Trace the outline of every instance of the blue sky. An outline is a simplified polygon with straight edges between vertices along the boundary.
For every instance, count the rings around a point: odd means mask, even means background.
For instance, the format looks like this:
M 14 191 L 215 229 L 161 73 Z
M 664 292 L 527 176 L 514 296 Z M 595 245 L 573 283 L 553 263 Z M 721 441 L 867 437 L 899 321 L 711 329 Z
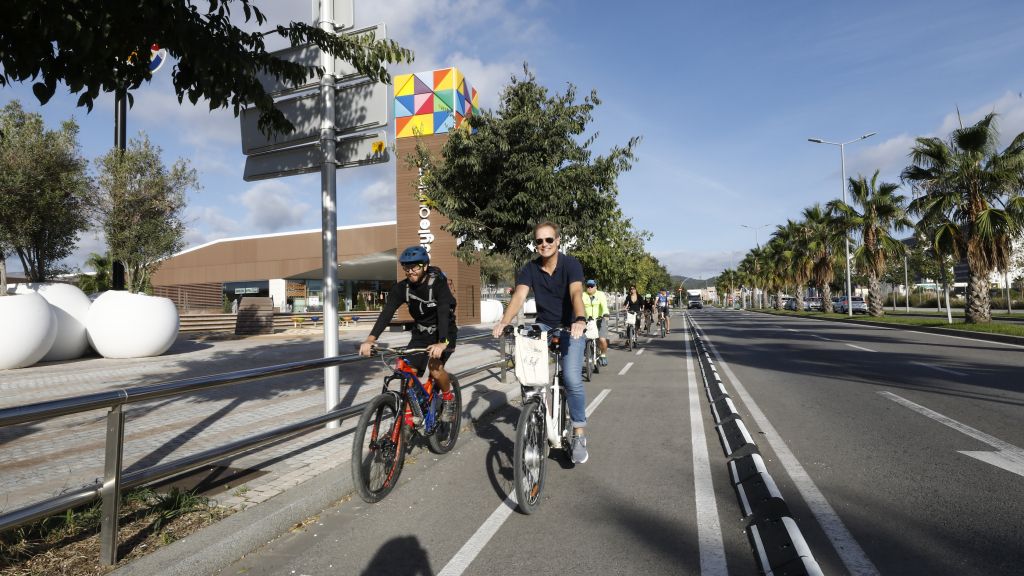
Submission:
M 527 62 L 542 84 L 561 93 L 570 82 L 584 94 L 595 88 L 602 100 L 592 128 L 600 133 L 594 149 L 602 151 L 642 135 L 636 166 L 620 178 L 620 204 L 636 226 L 654 234 L 647 248 L 674 273 L 704 278 L 734 264 L 755 243 L 754 226 L 762 243 L 772 229 L 814 202 L 826 202 L 841 195 L 839 149 L 807 142 L 809 137 L 842 142 L 872 131 L 878 135 L 847 147 L 848 176 L 881 170 L 883 180 L 896 182 L 916 136 L 945 136 L 957 125 L 956 108 L 970 124 L 991 110 L 999 113 L 1004 142 L 1024 129 L 1024 3 L 1010 0 L 863 2 L 816 1 L 758 2 L 747 0 L 648 2 L 505 0 L 356 0 L 356 26 L 386 22 L 389 36 L 417 53 L 413 65 L 391 67 L 392 74 L 458 66 L 479 91 L 483 108 L 495 107 L 500 89 Z M 225 237 L 319 228 L 319 175 L 244 183 L 238 121 L 230 112 L 178 104 L 169 83 L 171 63 L 135 94 L 135 106 L 127 114 L 130 138 L 142 130 L 164 150 L 166 164 L 187 157 L 199 172 L 203 189 L 189 193 L 189 245 Z M 354 224 L 394 219 L 394 164 L 339 171 L 339 223 Z M 113 100 L 103 97 L 91 114 L 74 106 L 75 97 L 60 93 L 41 108 L 28 84 L 0 88 L 0 106 L 17 97 L 27 109 L 42 113 L 51 128 L 72 114 L 81 124 L 83 153 L 92 160 L 105 152 L 113 142 Z M 303 0 L 257 2 L 274 22 L 309 18 L 310 9 Z M 87 232 L 70 263 L 75 266 L 90 252 L 103 250 L 103 238 Z

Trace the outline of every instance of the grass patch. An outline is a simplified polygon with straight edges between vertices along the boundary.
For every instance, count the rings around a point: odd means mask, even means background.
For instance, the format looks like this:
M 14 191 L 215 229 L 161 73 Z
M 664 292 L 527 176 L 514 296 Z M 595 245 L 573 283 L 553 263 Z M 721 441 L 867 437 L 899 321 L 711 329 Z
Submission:
M 953 324 L 948 324 L 944 313 L 934 317 L 906 316 L 906 314 L 886 312 L 886 316 L 878 317 L 873 317 L 866 315 L 855 315 L 854 320 L 873 322 L 881 324 L 930 327 L 969 332 L 986 333 L 1024 337 L 1024 324 L 993 321 L 987 324 L 969 324 L 964 322 L 963 316 L 953 318 Z M 848 319 L 847 315 L 842 314 L 799 311 L 782 311 L 765 309 L 756 311 L 780 315 L 819 317 L 837 321 L 844 321 Z
M 99 535 L 102 512 L 100 501 L 89 504 L 0 534 L 0 576 L 34 576 L 38 575 L 85 576 L 103 575 L 113 570 L 118 566 L 101 566 L 99 562 Z M 215 507 L 206 497 L 175 488 L 166 493 L 157 493 L 147 487 L 123 493 L 119 529 L 119 566 L 177 540 L 230 514 L 230 510 Z

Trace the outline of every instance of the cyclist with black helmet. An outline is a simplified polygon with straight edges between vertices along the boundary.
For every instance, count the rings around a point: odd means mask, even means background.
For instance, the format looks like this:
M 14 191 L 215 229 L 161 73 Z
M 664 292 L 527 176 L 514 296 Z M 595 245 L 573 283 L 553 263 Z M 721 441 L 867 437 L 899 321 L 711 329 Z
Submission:
M 456 300 L 450 288 L 446 277 L 439 268 L 429 265 L 429 254 L 422 245 L 406 247 L 398 259 L 407 277 L 390 288 L 386 303 L 370 333 L 360 345 L 359 352 L 361 356 L 370 356 L 374 343 L 392 319 L 401 304 L 406 304 L 415 323 L 408 347 L 413 348 L 427 348 L 427 353 L 412 354 L 408 357 L 412 366 L 417 367 L 419 377 L 428 369 L 432 378 L 441 388 L 443 402 L 442 419 L 453 422 L 457 415 L 453 413 L 454 395 L 451 391 L 451 379 L 444 366 L 454 349 L 457 335 L 455 314 Z

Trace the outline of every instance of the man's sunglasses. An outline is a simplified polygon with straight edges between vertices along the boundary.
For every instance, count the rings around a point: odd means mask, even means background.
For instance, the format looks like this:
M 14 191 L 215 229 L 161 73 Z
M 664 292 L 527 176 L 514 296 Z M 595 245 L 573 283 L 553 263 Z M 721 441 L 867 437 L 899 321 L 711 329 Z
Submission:
M 411 265 L 402 265 L 402 267 L 405 272 L 409 272 L 413 271 L 418 270 L 424 266 L 421 264 L 413 264 Z
M 535 245 L 540 246 L 545 243 L 549 244 L 553 244 L 556 239 L 552 237 L 548 237 L 544 238 L 534 238 Z

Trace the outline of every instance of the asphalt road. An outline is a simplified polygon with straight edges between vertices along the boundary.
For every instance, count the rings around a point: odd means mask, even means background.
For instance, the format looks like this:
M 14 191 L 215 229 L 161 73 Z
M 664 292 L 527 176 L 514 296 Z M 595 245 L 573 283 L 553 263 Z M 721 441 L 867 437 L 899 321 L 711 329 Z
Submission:
M 817 557 L 826 550 L 843 550 L 845 565 L 857 574 L 1020 574 L 1023 570 L 1024 533 L 1020 528 L 1024 510 L 1024 353 L 1023 347 L 946 336 L 749 313 L 708 310 L 690 315 L 719 356 L 729 383 L 742 399 L 741 413 L 762 412 L 761 420 L 749 416 L 751 432 L 772 441 L 759 443 L 763 453 L 772 455 L 768 467 L 792 509 L 817 519 L 803 530 Z M 824 497 L 835 516 L 808 507 L 816 490 Z M 788 452 L 803 471 L 782 465 L 777 448 Z M 834 532 L 837 525 L 846 528 L 846 537 L 826 535 L 823 524 Z M 848 552 L 859 547 L 863 555 Z
M 1024 348 L 952 337 L 705 308 L 689 314 L 714 356 L 722 377 L 824 574 L 1020 574 L 1024 536 L 1020 528 L 1024 505 Z M 744 532 L 744 524 L 693 359 L 693 346 L 678 315 L 668 339 L 648 339 L 638 351 L 611 350 L 611 364 L 587 386 L 591 461 L 574 468 L 557 452 L 551 461 L 541 510 L 528 517 L 513 510 L 509 499 L 516 406 L 501 409 L 491 419 L 466 428 L 454 453 L 439 457 L 419 449 L 406 464 L 401 484 L 383 503 L 367 505 L 357 498 L 345 501 L 222 570 L 221 574 L 758 574 L 758 568 Z

